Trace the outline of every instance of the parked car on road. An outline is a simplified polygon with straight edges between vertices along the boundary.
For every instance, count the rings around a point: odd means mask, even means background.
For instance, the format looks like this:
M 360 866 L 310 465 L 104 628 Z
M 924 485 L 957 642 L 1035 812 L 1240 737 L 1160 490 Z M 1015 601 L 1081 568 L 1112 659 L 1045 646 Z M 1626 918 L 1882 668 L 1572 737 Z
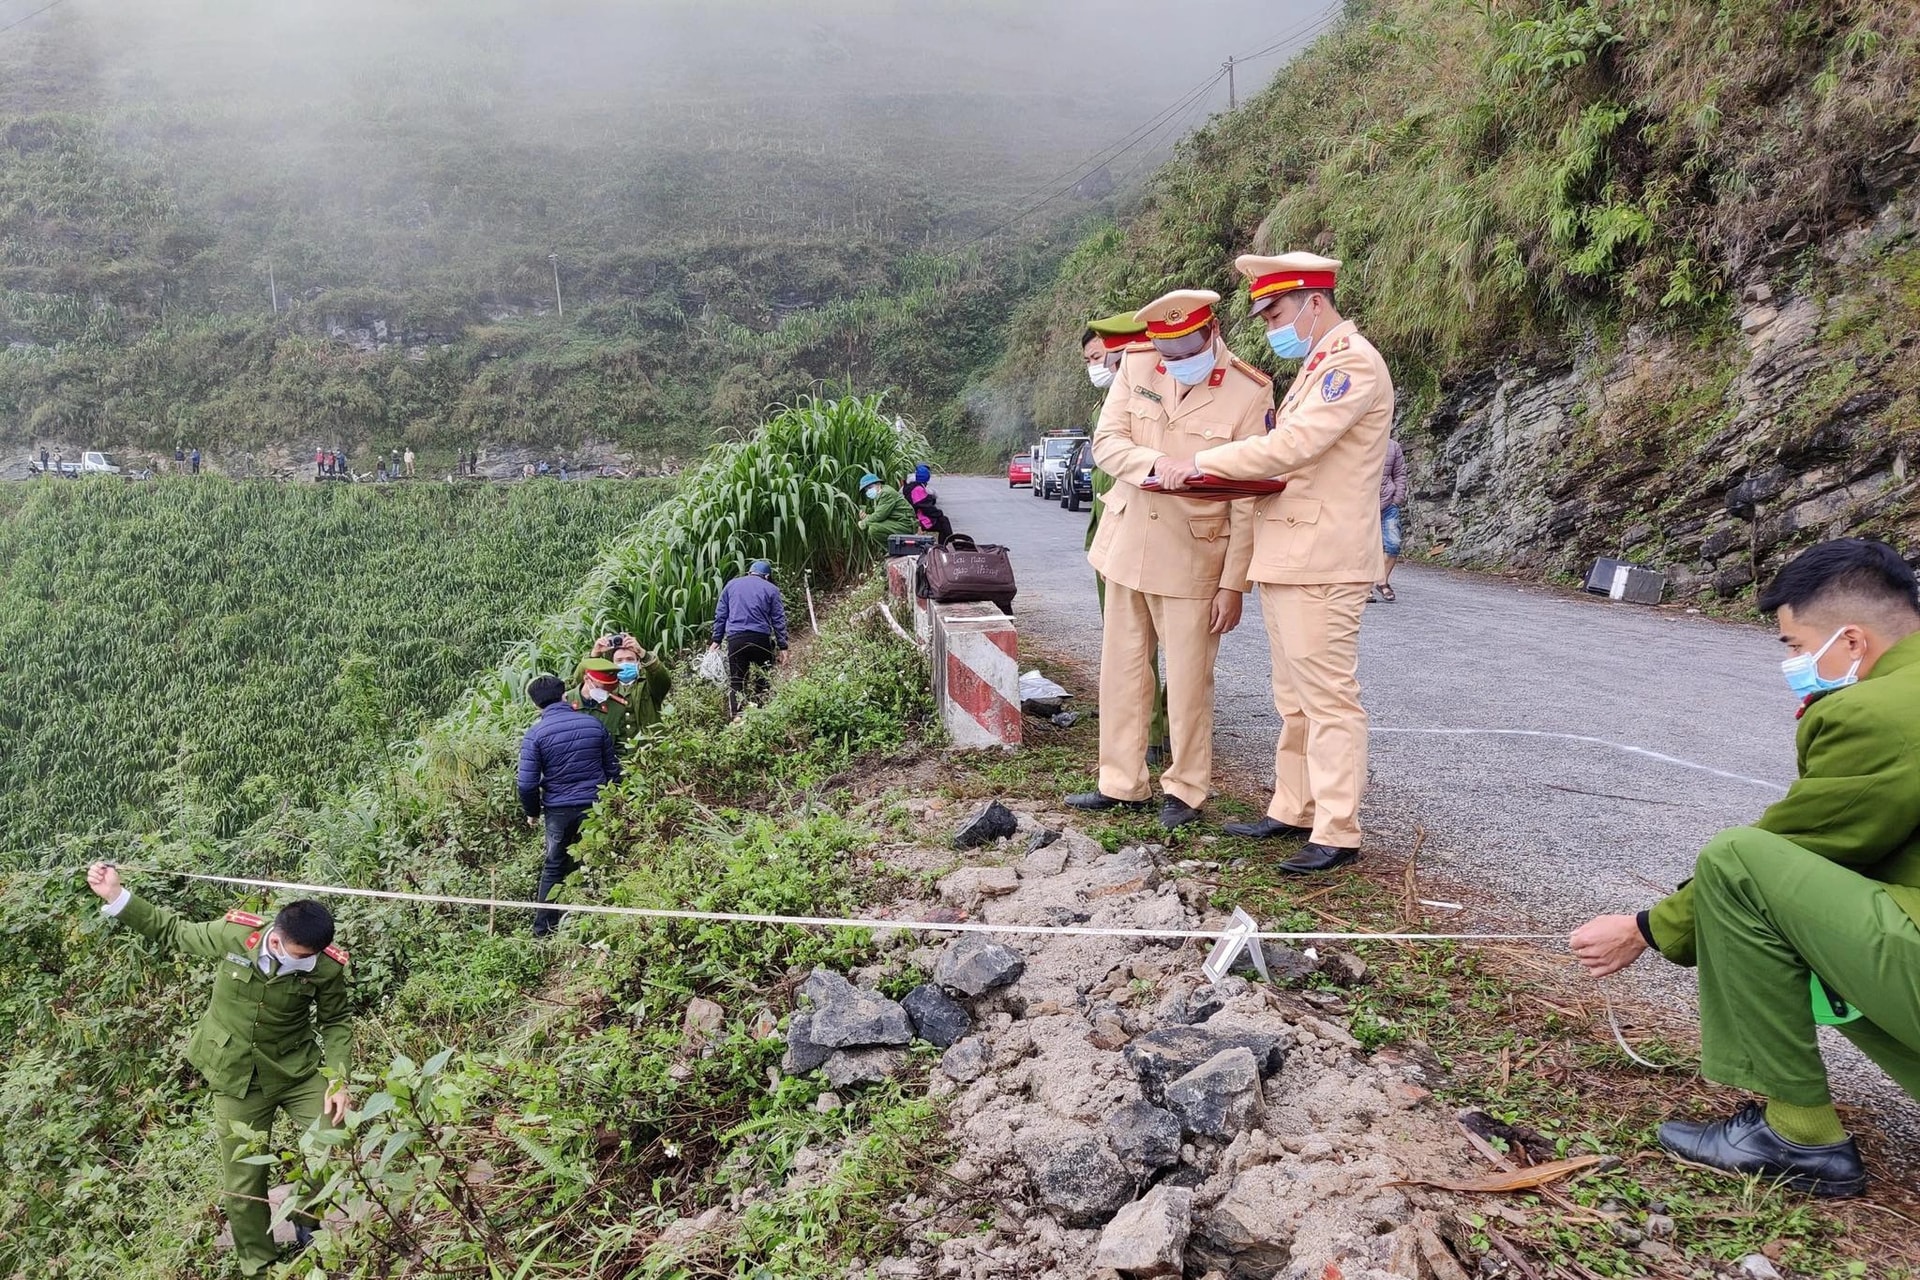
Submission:
M 1084 431 L 1074 430 L 1048 432 L 1039 443 L 1033 480 L 1034 496 L 1044 499 L 1053 498 L 1062 494 L 1067 462 L 1078 445 L 1088 439 Z
M 1090 439 L 1081 441 L 1070 457 L 1066 465 L 1059 504 L 1070 511 L 1079 511 L 1083 504 L 1091 505 L 1093 497 L 1093 477 L 1094 464 Z
M 1014 453 L 1009 460 L 1007 470 L 1007 479 L 1010 488 L 1033 484 L 1033 468 L 1031 451 Z

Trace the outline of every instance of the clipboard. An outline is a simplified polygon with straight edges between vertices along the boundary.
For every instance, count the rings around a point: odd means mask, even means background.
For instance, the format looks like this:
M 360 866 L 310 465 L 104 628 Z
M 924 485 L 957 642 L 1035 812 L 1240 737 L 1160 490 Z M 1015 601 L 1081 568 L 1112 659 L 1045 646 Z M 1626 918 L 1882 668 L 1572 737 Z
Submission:
M 1218 501 L 1229 501 L 1242 498 L 1271 496 L 1283 492 L 1287 486 L 1286 479 L 1231 480 L 1202 474 L 1192 478 L 1178 491 L 1163 491 L 1157 477 L 1149 476 L 1139 487 L 1145 492 L 1171 492 L 1179 496 Z

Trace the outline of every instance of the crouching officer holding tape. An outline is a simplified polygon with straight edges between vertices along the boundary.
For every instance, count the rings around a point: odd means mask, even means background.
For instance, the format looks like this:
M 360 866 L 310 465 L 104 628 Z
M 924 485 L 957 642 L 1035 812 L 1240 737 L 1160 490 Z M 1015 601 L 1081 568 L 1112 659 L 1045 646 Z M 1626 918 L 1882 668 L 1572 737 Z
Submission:
M 1161 822 L 1171 830 L 1198 820 L 1211 791 L 1215 661 L 1221 637 L 1239 624 L 1253 543 L 1249 500 L 1212 501 L 1142 488 L 1165 458 L 1264 434 L 1272 419 L 1271 381 L 1227 351 L 1212 310 L 1220 295 L 1206 290 L 1182 290 L 1160 297 L 1136 313 L 1152 346 L 1124 352 L 1092 440 L 1094 462 L 1113 479 L 1088 560 L 1106 582 L 1100 685 L 1099 790 L 1067 797 L 1067 804 L 1086 810 L 1148 807 L 1152 788 L 1145 759 L 1155 702 L 1154 648 L 1164 651 L 1172 758 L 1162 777 Z
M 267 1134 L 281 1111 L 302 1131 L 321 1118 L 342 1125 L 352 1104 L 346 1086 L 351 1040 L 346 952 L 332 945 L 334 921 L 326 907 L 315 901 L 288 902 L 271 921 L 236 910 L 217 922 L 193 923 L 124 889 L 114 866 L 96 862 L 87 871 L 89 887 L 106 903 L 101 911 L 167 950 L 218 962 L 212 995 L 188 1045 L 187 1057 L 211 1085 L 216 1132 L 221 1154 L 225 1205 L 241 1275 L 263 1275 L 279 1258 L 271 1233 L 268 1200 L 269 1166 L 244 1160 L 236 1125 Z M 296 1235 L 304 1245 L 314 1222 L 295 1216 Z
M 1891 546 L 1857 538 L 1816 544 L 1789 563 L 1759 599 L 1791 655 L 1781 665 L 1790 691 L 1803 699 L 1796 739 L 1798 779 L 1752 826 L 1724 830 L 1702 848 L 1691 881 L 1645 912 L 1597 917 L 1572 933 L 1571 951 L 1597 978 L 1619 971 L 1652 946 L 1669 960 L 1698 968 L 1702 1076 L 1763 1096 L 1728 1119 L 1709 1123 L 1668 1122 L 1658 1130 L 1659 1144 L 1686 1161 L 1830 1197 L 1858 1195 L 1868 1181 L 1861 1156 L 1834 1112 L 1815 1024 L 1833 1024 L 1910 1095 L 1920 1099 L 1920 588 L 1913 571 Z

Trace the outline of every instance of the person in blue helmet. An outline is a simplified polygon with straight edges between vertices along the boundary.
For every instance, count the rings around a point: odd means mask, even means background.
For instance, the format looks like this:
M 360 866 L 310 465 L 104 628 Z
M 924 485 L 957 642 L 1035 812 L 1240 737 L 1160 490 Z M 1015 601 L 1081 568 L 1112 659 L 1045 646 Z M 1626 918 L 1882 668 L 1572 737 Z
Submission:
M 767 667 L 787 659 L 789 637 L 782 593 L 770 580 L 772 569 L 769 562 L 763 559 L 753 561 L 747 573 L 728 582 L 721 592 L 711 633 L 712 648 L 726 647 L 729 678 L 728 718 L 736 717 L 745 703 L 765 691 L 768 683 Z

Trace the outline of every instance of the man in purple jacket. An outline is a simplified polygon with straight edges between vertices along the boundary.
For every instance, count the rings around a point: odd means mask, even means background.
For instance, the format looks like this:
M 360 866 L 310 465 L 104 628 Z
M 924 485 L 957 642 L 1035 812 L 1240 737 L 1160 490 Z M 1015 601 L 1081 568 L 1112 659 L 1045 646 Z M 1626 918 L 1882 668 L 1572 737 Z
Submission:
M 766 687 L 766 668 L 775 661 L 786 662 L 789 638 L 782 594 L 770 581 L 771 566 L 765 559 L 753 561 L 748 573 L 729 581 L 721 592 L 711 633 L 712 647 L 726 646 L 729 676 L 728 717 L 737 716 L 745 700 Z
M 1396 599 L 1390 578 L 1402 549 L 1403 537 L 1403 510 L 1409 498 L 1409 482 L 1404 452 L 1399 440 L 1390 438 L 1382 476 L 1380 502 L 1384 569 L 1380 581 L 1373 586 L 1374 599 L 1392 602 Z
M 523 737 L 517 777 L 517 791 L 529 825 L 545 817 L 545 854 L 536 900 L 541 902 L 576 869 L 570 850 L 579 837 L 582 822 L 604 784 L 620 779 L 621 768 L 612 738 L 597 718 L 580 711 L 564 700 L 564 685 L 557 676 L 540 675 L 528 683 L 528 698 L 541 709 L 539 718 Z M 536 910 L 532 927 L 536 937 L 549 936 L 558 926 L 561 912 L 550 910 Z

